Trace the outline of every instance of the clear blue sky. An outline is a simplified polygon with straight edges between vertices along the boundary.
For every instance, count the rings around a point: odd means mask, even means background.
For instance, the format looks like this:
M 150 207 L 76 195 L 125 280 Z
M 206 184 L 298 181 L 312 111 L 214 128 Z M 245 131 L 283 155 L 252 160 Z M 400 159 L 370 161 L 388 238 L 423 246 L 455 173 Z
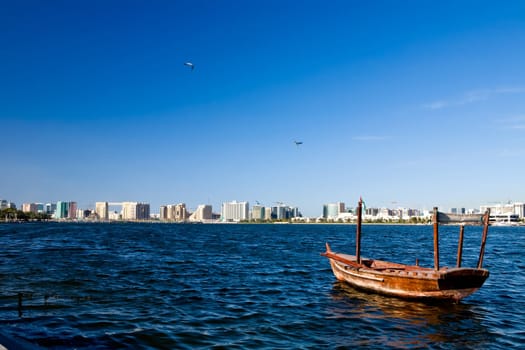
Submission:
M 308 216 L 320 215 L 324 203 L 344 201 L 353 207 L 361 194 L 369 206 L 442 207 L 474 207 L 494 201 L 525 201 L 525 1 L 272 1 L 4 1 L 0 6 L 0 132 L 2 152 L 0 163 L 0 197 L 17 203 L 30 202 L 77 201 L 80 207 L 90 207 L 97 201 L 146 201 L 156 213 L 161 204 L 185 202 L 189 208 L 209 202 L 217 213 L 222 202 L 234 200 L 271 205 L 277 200 L 298 207 Z M 183 64 L 189 60 L 195 64 L 193 72 Z M 305 142 L 296 147 L 294 139 Z

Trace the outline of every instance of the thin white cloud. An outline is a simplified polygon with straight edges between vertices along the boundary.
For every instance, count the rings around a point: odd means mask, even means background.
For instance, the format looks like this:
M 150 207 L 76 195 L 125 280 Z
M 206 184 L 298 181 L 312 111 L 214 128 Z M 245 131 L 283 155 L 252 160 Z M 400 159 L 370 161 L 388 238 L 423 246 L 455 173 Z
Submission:
M 431 103 L 423 105 L 423 108 L 428 109 L 440 109 L 449 106 L 449 105 L 450 104 L 445 101 L 436 101 Z
M 525 130 L 525 115 L 519 115 L 517 116 L 510 117 L 506 118 L 502 118 L 495 121 L 500 124 L 503 129 L 521 130 Z
M 525 93 L 525 87 L 515 86 L 517 87 L 502 87 L 490 89 L 480 89 L 468 91 L 464 93 L 461 97 L 455 99 L 445 100 L 439 100 L 429 103 L 421 105 L 425 109 L 430 109 L 435 110 L 449 107 L 462 105 L 483 101 L 498 95 L 516 94 Z
M 478 101 L 486 100 L 492 97 L 497 95 L 512 94 L 525 93 L 525 88 L 521 87 L 501 87 L 503 88 L 473 90 L 466 93 L 464 97 L 460 102 L 460 104 L 464 104 L 471 103 Z
M 497 156 L 501 158 L 521 158 L 525 156 L 525 149 L 503 149 L 499 151 L 498 152 Z

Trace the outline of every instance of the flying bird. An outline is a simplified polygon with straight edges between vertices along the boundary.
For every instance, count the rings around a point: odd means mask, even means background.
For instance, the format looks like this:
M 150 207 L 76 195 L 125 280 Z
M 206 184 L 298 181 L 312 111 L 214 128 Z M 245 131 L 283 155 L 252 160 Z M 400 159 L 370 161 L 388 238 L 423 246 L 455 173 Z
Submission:
M 195 66 L 194 65 L 193 63 L 189 62 L 185 62 L 184 65 L 191 68 L 192 72 L 193 71 Z
M 303 144 L 303 142 L 301 141 L 294 141 L 295 145 L 298 146 Z

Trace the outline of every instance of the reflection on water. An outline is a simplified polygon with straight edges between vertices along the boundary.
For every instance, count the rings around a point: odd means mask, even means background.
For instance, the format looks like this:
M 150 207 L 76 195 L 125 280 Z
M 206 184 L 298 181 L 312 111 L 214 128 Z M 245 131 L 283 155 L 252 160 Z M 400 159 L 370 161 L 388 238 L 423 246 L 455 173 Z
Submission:
M 476 349 L 485 348 L 491 339 L 488 329 L 483 325 L 481 314 L 485 311 L 465 303 L 458 304 L 442 302 L 431 302 L 412 301 L 359 291 L 342 282 L 335 282 L 331 291 L 331 296 L 335 303 L 330 305 L 336 306 L 326 311 L 333 318 L 340 320 L 357 320 L 361 323 L 368 323 L 367 327 L 361 328 L 376 332 L 377 336 L 361 341 L 359 345 L 368 346 L 381 344 L 397 348 L 428 347 L 434 344 L 445 344 Z

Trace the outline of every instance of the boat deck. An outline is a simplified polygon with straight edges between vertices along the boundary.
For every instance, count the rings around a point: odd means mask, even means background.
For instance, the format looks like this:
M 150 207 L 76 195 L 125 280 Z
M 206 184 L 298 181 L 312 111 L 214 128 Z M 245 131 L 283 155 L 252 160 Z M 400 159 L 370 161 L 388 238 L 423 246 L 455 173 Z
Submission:
M 411 271 L 432 272 L 436 271 L 432 268 L 429 268 L 416 265 L 409 265 L 396 263 L 373 259 L 365 258 L 361 258 L 361 264 L 365 267 L 373 270 L 380 271 L 385 271 L 389 270 L 396 271 Z M 344 262 L 344 260 L 358 264 L 355 255 L 351 255 L 342 253 L 338 253 L 332 252 L 331 254 L 335 255 L 342 258 L 340 261 Z M 448 270 L 448 267 L 441 267 L 440 270 Z

